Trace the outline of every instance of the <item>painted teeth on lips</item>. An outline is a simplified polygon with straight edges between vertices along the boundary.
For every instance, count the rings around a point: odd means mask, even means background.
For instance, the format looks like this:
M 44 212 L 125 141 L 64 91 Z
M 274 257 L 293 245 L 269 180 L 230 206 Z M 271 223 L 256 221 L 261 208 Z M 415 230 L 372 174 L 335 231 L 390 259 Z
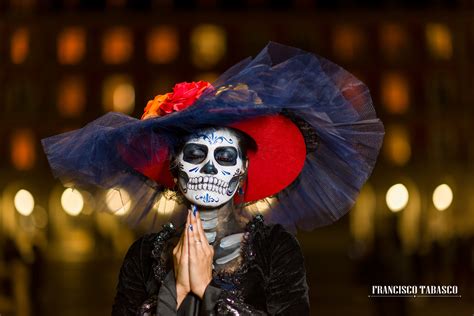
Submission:
M 228 186 L 228 183 L 214 177 L 210 177 L 207 176 L 203 177 L 195 177 L 190 179 L 188 183 L 188 189 L 195 190 L 202 190 L 202 189 L 220 193 L 225 192 Z

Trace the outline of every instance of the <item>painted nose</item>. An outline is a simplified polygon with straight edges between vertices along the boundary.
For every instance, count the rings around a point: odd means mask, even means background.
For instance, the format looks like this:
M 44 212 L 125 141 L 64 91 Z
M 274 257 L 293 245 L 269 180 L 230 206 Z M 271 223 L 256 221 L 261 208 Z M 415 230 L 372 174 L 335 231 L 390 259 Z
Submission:
M 210 159 L 201 169 L 200 171 L 201 173 L 214 175 L 218 173 L 218 171 Z

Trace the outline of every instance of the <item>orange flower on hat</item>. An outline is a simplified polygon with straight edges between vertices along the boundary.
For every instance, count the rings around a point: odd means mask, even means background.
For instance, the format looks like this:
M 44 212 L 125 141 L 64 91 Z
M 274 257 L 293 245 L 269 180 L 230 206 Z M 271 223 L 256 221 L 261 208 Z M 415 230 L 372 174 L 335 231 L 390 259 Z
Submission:
M 197 82 L 184 82 L 176 84 L 173 89 L 173 92 L 162 95 L 158 95 L 152 100 L 148 101 L 147 105 L 144 110 L 141 120 L 158 116 L 162 116 L 185 109 L 193 104 L 207 88 L 212 86 L 209 82 L 201 81 Z

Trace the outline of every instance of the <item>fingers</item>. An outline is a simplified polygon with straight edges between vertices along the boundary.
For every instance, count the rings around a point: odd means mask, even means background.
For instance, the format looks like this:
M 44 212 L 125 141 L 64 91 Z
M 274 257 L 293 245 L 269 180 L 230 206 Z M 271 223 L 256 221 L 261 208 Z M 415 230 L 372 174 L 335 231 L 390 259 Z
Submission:
M 208 241 L 203 228 L 202 221 L 200 216 L 200 212 L 197 212 L 196 217 L 196 228 L 194 229 L 196 236 L 197 234 L 200 241 L 201 241 L 200 246 L 201 244 L 201 249 L 207 257 L 208 256 L 213 257 L 214 253 L 214 249 L 212 245 L 209 245 Z
M 194 235 L 196 240 L 201 241 L 201 244 L 206 245 L 208 242 L 203 229 L 202 224 L 200 217 L 200 212 L 198 212 L 195 206 L 193 206 L 194 210 L 193 210 L 191 218 L 193 226 Z
M 197 244 L 195 234 L 195 227 L 193 224 L 193 218 L 192 220 L 193 215 L 191 215 L 191 212 L 188 212 L 188 216 L 190 223 L 188 226 L 188 229 L 186 229 L 187 235 L 187 241 L 189 249 L 189 254 L 190 258 L 195 259 L 197 254 Z
M 183 231 L 178 242 L 173 249 L 173 255 L 176 255 L 181 254 L 181 250 L 182 250 L 184 238 L 185 236 L 184 231 Z
M 200 216 L 200 212 L 197 212 L 196 221 L 196 231 L 198 232 L 199 236 L 199 240 L 201 240 L 204 245 L 208 244 L 208 241 L 206 236 L 205 235 Z
M 191 210 L 190 213 L 190 217 L 192 228 L 193 236 L 194 236 L 196 241 L 200 241 L 199 234 L 197 231 L 198 230 L 196 216 L 197 211 Z M 196 206 L 192 207 L 195 208 L 195 207 Z
M 190 213 L 188 210 L 188 213 L 186 225 L 183 233 L 184 237 L 183 242 L 183 253 L 186 253 L 184 254 L 189 255 L 189 246 L 190 246 L 189 242 L 190 224 Z

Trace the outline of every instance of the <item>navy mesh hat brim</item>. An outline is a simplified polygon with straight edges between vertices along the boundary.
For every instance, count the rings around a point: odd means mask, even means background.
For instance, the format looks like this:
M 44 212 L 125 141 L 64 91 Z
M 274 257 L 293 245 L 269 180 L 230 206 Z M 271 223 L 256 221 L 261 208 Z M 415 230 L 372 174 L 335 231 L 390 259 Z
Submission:
M 206 90 L 194 104 L 186 109 L 166 116 L 143 120 L 139 120 L 119 113 L 108 113 L 78 130 L 44 139 L 42 143 L 54 175 L 67 186 L 88 187 L 94 186 L 104 189 L 124 188 L 129 194 L 131 211 L 128 216 L 131 221 L 136 222 L 149 215 L 157 201 L 161 199 L 165 188 L 141 174 L 125 163 L 117 148 L 133 144 L 132 159 L 150 160 L 149 148 L 166 147 L 171 154 L 183 135 L 205 126 L 229 126 L 237 122 L 256 117 L 277 114 L 289 115 L 294 121 L 305 121 L 305 128 L 312 129 L 319 142 L 307 153 L 303 169 L 294 182 L 275 196 L 276 200 L 265 213 L 266 221 L 280 224 L 293 231 L 297 228 L 310 229 L 332 223 L 347 213 L 354 203 L 361 188 L 373 170 L 383 140 L 384 130 L 382 122 L 377 118 L 368 89 L 363 83 L 341 67 L 325 59 L 304 51 L 275 43 L 269 43 L 254 59 L 248 58 L 227 70 L 213 83 L 214 89 L 222 91 L 217 95 L 213 89 Z M 156 225 L 162 224 L 160 216 L 153 212 Z M 136 138 L 144 135 L 142 144 L 137 147 Z M 158 159 L 169 159 L 168 155 Z

